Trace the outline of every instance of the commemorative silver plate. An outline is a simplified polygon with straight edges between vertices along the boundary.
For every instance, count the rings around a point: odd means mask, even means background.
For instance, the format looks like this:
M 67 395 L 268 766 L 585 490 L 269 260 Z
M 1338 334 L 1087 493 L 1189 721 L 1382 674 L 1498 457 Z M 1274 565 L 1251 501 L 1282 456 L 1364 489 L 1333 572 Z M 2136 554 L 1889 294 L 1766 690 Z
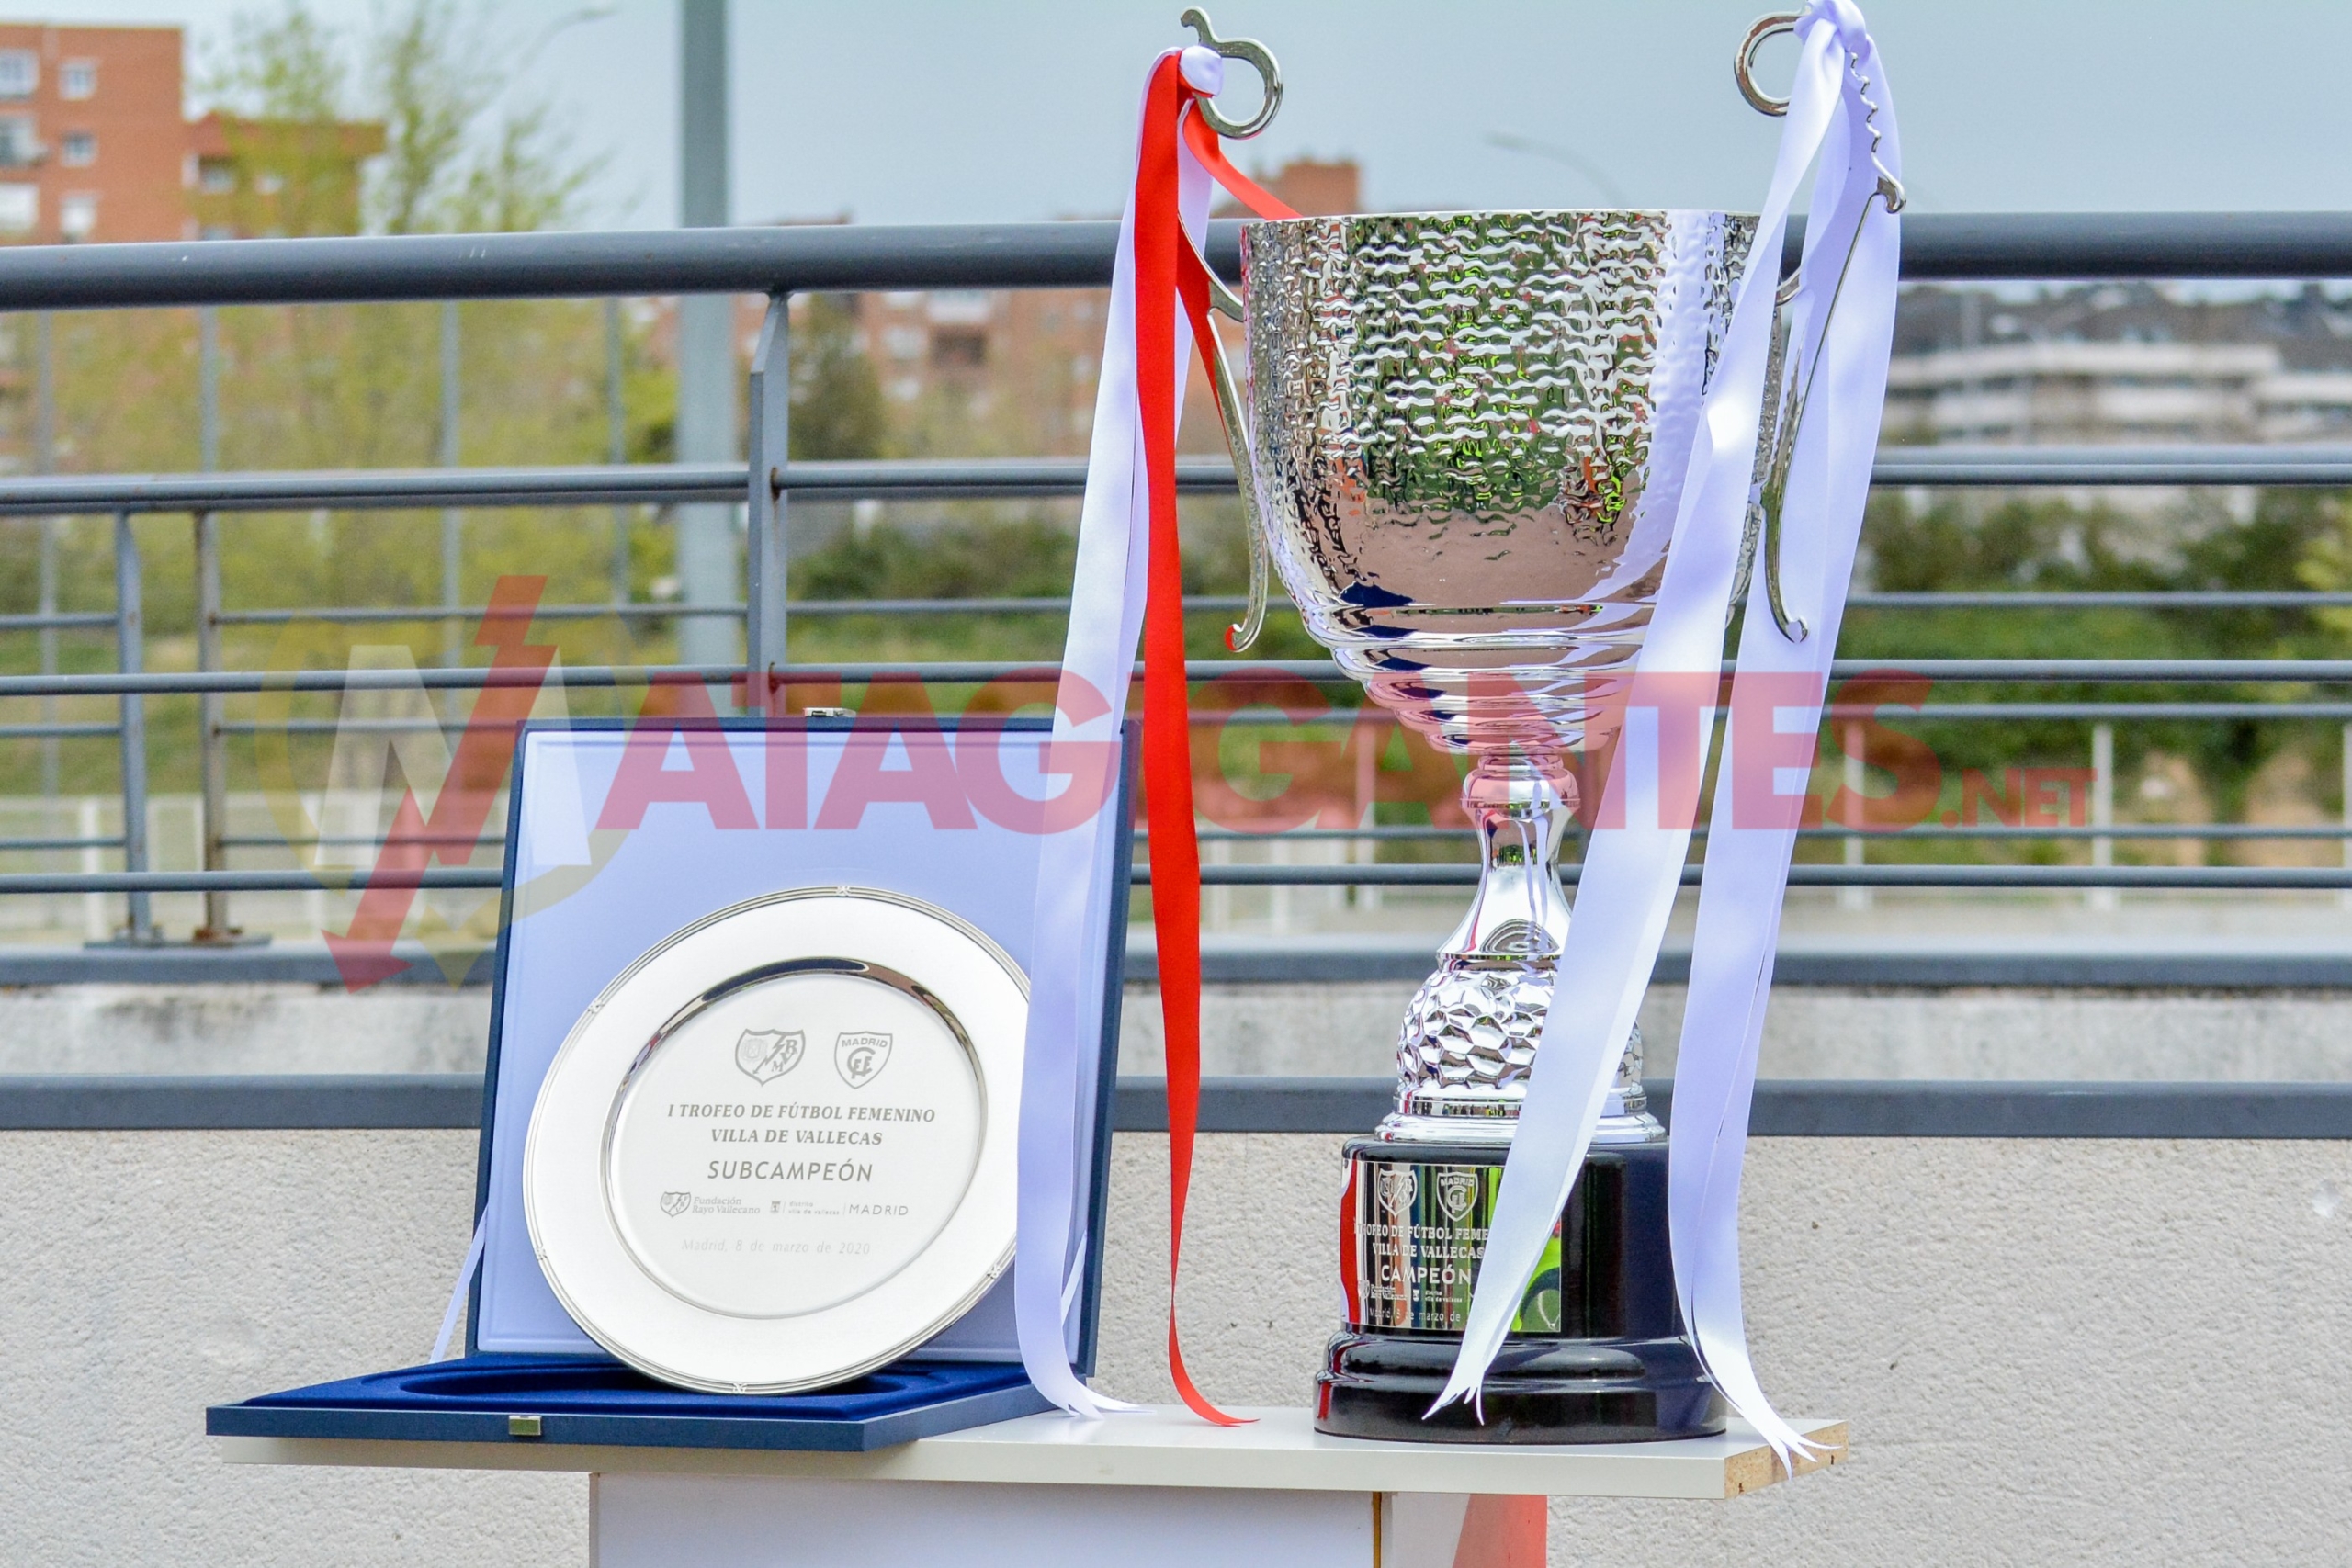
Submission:
M 526 1138 L 523 1197 L 534 1247 L 550 1286 L 582 1330 L 625 1362 L 668 1382 L 718 1392 L 785 1393 L 837 1383 L 899 1357 L 957 1318 L 1008 1266 L 1014 1239 L 1016 1135 L 1027 982 L 1013 960 L 978 931 L 939 907 L 886 892 L 843 887 L 784 892 L 722 910 L 667 938 L 616 979 L 576 1022 L 545 1077 Z

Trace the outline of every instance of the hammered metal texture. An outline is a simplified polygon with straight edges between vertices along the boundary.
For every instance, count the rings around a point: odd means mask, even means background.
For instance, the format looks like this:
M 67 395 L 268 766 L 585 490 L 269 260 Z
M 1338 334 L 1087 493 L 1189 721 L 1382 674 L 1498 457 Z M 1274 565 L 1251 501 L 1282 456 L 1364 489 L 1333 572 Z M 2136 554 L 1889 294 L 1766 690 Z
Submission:
M 1547 958 L 1512 963 L 1449 961 L 1423 983 L 1410 1003 L 1398 1038 L 1399 1112 L 1414 1116 L 1513 1115 L 1523 1097 L 1554 991 L 1554 967 Z M 1620 1062 L 1618 1087 L 1622 1093 L 1638 1093 L 1643 1056 L 1641 1032 L 1635 1026 Z
M 1522 1094 L 1549 1003 L 1553 976 L 1550 963 L 1473 967 L 1449 964 L 1430 976 L 1414 996 L 1400 1032 L 1397 1055 L 1400 1077 L 1408 1085 L 1439 1087 L 1459 1093 L 1518 1099 Z
M 1754 220 L 1714 212 L 1559 211 L 1320 218 L 1256 224 L 1244 231 L 1256 484 L 1277 570 L 1312 634 L 1386 706 L 1444 747 L 1484 753 L 1575 743 L 1598 685 L 1630 663 L 1649 621 L 1697 409 L 1724 331 Z

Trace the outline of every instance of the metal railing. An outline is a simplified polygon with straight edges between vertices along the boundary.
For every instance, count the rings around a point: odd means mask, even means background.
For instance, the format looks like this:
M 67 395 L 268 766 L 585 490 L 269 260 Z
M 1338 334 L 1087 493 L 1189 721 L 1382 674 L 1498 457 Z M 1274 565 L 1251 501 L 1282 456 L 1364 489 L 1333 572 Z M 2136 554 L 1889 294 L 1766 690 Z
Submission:
M 341 625 L 455 624 L 481 615 L 446 592 L 441 605 L 232 609 L 220 603 L 217 519 L 226 514 L 316 509 L 620 507 L 739 501 L 749 508 L 745 603 L 565 604 L 537 609 L 541 619 L 741 617 L 750 669 L 783 684 L 904 679 L 970 683 L 1051 668 L 1033 660 L 792 664 L 785 636 L 791 617 L 1055 615 L 1061 599 L 791 601 L 785 588 L 789 501 L 1068 498 L 1083 489 L 1084 463 L 1073 460 L 788 462 L 788 299 L 807 290 L 1101 287 L 1108 281 L 1115 225 L 1065 223 L 947 228 L 870 227 L 282 241 L 0 250 L 0 310 L 19 311 L 194 306 L 204 309 L 206 363 L 215 360 L 212 306 L 749 292 L 769 296 L 768 318 L 750 373 L 750 458 L 742 464 L 32 476 L 0 479 L 0 515 L 113 519 L 115 608 L 0 616 L 0 631 L 114 630 L 115 672 L 0 676 L 0 697 L 117 698 L 118 721 L 0 725 L 0 738 L 116 739 L 120 753 L 121 834 L 0 840 L 0 850 L 119 849 L 122 870 L 0 874 L 0 893 L 122 893 L 130 941 L 158 941 L 151 898 L 163 891 L 208 894 L 206 929 L 224 932 L 231 892 L 358 888 L 369 876 L 230 869 L 230 851 L 297 840 L 232 836 L 225 826 L 225 738 L 258 728 L 220 715 L 230 694 L 412 689 L 458 692 L 525 682 L 523 673 L 446 665 L 416 672 L 220 669 L 220 628 L 314 620 Z M 1908 281 L 2352 276 L 2352 214 L 1919 216 L 1906 220 L 1903 276 Z M 1880 455 L 1873 481 L 1883 487 L 2352 486 L 2352 446 L 1894 447 Z M 1799 886 L 1981 887 L 2352 888 L 2348 867 L 1851 864 L 1798 866 Z M 1905 671 L 1930 680 L 1999 684 L 2328 685 L 2352 683 L 2352 660 L 1908 660 Z M 204 869 L 159 873 L 148 863 L 146 698 L 191 693 L 203 698 Z M 1904 712 L 1928 722 L 2188 720 L 2352 723 L 2352 701 L 1947 702 Z M 145 670 L 141 563 L 133 518 L 162 512 L 195 517 L 198 670 Z M 1854 609 L 2301 610 L 2352 607 L 2352 592 L 2269 592 L 1857 593 Z M 2352 863 L 2352 826 L 2106 825 L 1924 826 L 1879 839 L 2345 839 Z M 1476 875 L 1463 864 L 1206 865 L 1214 885 L 1453 885 Z M 546 679 L 570 688 L 729 681 L 743 669 L 706 665 L 565 667 Z M 1193 679 L 1234 679 L 1240 669 L 1344 685 L 1324 660 L 1204 660 L 1189 667 Z M 376 878 L 420 887 L 494 887 L 496 872 L 458 868 Z M 1196 495 L 1231 491 L 1234 475 L 1221 462 L 1185 460 L 1178 487 Z M 1363 841 L 1460 837 L 1442 829 L 1358 828 L 1326 836 Z M 1211 263 L 1238 270 L 1238 225 L 1212 225 Z M 217 410 L 204 409 L 206 459 L 217 450 Z M 1887 661 L 1846 660 L 1838 677 L 1883 670 Z M 1873 717 L 1875 709 L 1832 706 L 1830 722 Z M 1211 595 L 1194 607 L 1223 612 L 1240 601 Z

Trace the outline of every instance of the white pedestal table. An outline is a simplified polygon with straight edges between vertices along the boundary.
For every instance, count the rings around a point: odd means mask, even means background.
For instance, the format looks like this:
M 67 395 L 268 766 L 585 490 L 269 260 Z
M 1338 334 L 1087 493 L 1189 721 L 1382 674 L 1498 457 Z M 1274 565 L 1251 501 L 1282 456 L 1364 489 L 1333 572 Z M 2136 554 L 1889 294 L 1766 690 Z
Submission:
M 1249 1409 L 1250 1425 L 1216 1428 L 1170 1407 L 1091 1422 L 1040 1415 L 866 1452 L 228 1438 L 213 1439 L 232 1463 L 584 1472 L 592 1476 L 592 1568 L 1182 1568 L 1257 1562 L 1294 1568 L 1543 1568 L 1547 1495 L 1724 1499 L 1787 1478 L 1771 1451 L 1740 1421 L 1721 1437 L 1668 1442 L 1545 1447 L 1370 1442 L 1316 1434 L 1306 1409 Z M 1813 1419 L 1794 1424 L 1830 1451 L 1799 1472 L 1839 1462 L 1847 1452 L 1844 1423 Z

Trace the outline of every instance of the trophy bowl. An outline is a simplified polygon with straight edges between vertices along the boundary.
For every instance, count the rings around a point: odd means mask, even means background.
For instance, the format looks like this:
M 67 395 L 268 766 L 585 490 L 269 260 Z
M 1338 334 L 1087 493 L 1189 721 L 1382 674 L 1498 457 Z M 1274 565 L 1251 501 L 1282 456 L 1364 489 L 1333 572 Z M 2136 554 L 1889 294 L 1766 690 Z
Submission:
M 1460 1404 L 1425 1418 L 1455 1358 L 1501 1173 L 1546 1015 L 1567 921 L 1557 858 L 1577 791 L 1564 755 L 1631 675 L 1663 572 L 1693 434 L 1755 224 L 1724 212 L 1610 210 L 1357 216 L 1259 222 L 1243 230 L 1250 407 L 1228 423 L 1253 523 L 1308 630 L 1378 704 L 1438 747 L 1470 759 L 1464 800 L 1478 834 L 1483 871 L 1474 900 L 1402 1022 L 1396 1110 L 1374 1134 L 1348 1144 L 1341 1269 L 1348 1314 L 1318 1377 L 1317 1427 L 1335 1434 L 1403 1439 L 1508 1442 L 1620 1441 L 1720 1432 L 1724 1411 L 1687 1337 L 1676 1302 L 1667 1228 L 1665 1131 L 1645 1108 L 1635 1032 L 1588 1161 L 1476 1410 Z

